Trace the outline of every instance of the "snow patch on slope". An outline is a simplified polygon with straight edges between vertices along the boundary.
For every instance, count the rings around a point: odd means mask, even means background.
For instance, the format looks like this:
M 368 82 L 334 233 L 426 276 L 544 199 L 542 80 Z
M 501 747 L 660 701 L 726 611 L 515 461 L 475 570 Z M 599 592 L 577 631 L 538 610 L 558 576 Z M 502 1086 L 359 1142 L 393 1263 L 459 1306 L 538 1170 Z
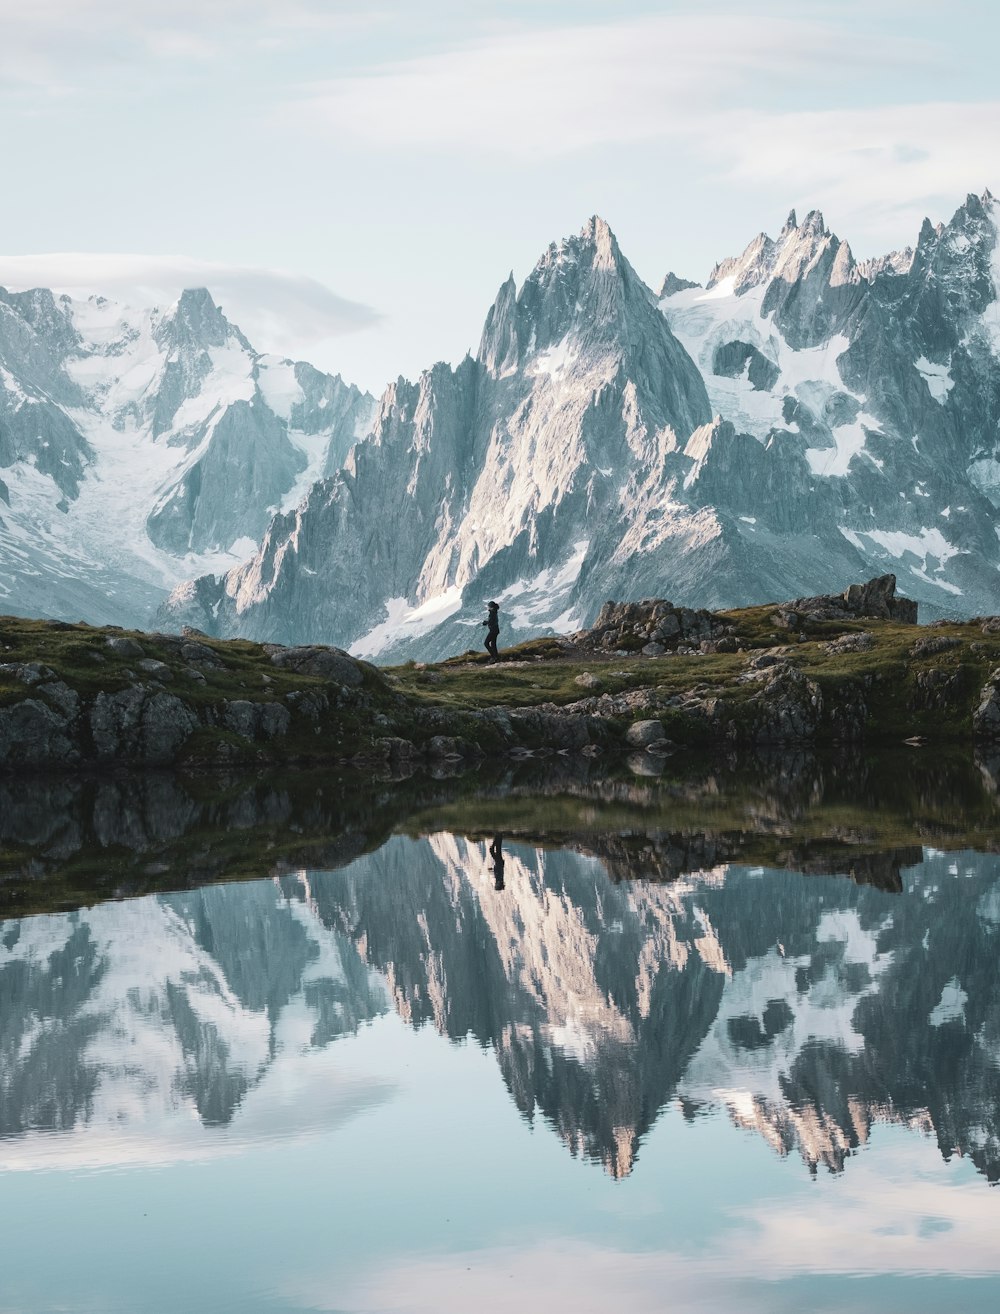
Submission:
M 847 474 L 851 463 L 855 456 L 864 451 L 867 439 L 866 427 L 876 431 L 881 428 L 874 417 L 862 412 L 854 422 L 835 427 L 831 430 L 836 446 L 828 448 L 809 448 L 804 453 L 813 474 L 825 477 L 841 477 Z
M 579 628 L 579 620 L 563 605 L 569 592 L 577 581 L 589 546 L 589 540 L 580 540 L 574 544 L 573 553 L 562 566 L 545 569 L 532 578 L 521 579 L 501 592 L 496 598 L 514 628 L 523 629 L 546 626 L 560 633 L 569 633 Z
M 385 606 L 386 618 L 350 646 L 349 653 L 358 658 L 374 658 L 390 646 L 405 640 L 417 638 L 433 629 L 460 610 L 462 603 L 462 590 L 457 586 L 453 586 L 443 593 L 416 606 L 403 597 L 387 599 Z
M 915 361 L 915 366 L 923 378 L 932 397 L 940 404 L 944 404 L 954 384 L 950 371 L 950 361 L 948 365 L 935 364 L 922 355 Z
M 728 276 L 707 292 L 701 288 L 685 289 L 662 299 L 659 304 L 673 332 L 701 369 L 713 411 L 731 421 L 735 427 L 764 441 L 772 428 L 785 426 L 783 414 L 786 397 L 808 399 L 807 389 L 819 389 L 828 396 L 842 392 L 864 401 L 845 387 L 836 362 L 850 345 L 847 336 L 838 333 L 818 347 L 794 350 L 774 323 L 774 315 L 761 316 L 766 287 L 763 283 L 740 294 L 733 292 L 734 278 Z M 770 390 L 753 388 L 746 373 L 735 379 L 713 373 L 716 349 L 732 341 L 746 342 L 755 348 L 779 370 L 779 377 Z

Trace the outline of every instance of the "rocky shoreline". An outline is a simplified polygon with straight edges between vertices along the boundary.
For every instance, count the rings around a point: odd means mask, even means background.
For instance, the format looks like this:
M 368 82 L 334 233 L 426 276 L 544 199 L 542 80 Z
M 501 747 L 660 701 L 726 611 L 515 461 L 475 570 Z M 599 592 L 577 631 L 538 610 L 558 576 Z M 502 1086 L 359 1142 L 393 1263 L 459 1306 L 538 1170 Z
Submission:
M 178 635 L 0 618 L 0 770 L 135 766 L 211 767 L 252 764 L 366 764 L 401 774 L 449 763 L 469 765 L 504 755 L 636 755 L 647 761 L 689 748 L 823 745 L 886 742 L 1000 742 L 1000 617 L 916 627 L 916 604 L 897 597 L 892 575 L 830 595 L 732 612 L 698 612 L 658 599 L 605 606 L 593 628 L 565 639 L 541 639 L 508 651 L 495 667 L 473 653 L 442 663 L 381 670 L 334 648 L 284 646 L 208 638 L 190 629 Z

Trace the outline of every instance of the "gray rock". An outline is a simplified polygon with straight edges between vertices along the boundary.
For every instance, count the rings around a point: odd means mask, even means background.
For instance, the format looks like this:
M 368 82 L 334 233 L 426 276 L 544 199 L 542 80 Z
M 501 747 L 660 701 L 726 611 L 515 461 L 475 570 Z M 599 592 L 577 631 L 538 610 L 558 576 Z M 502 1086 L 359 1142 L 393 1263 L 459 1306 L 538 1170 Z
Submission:
M 101 691 L 94 700 L 90 713 L 90 726 L 95 752 L 99 761 L 109 761 L 120 757 L 131 757 L 130 749 L 137 737 L 146 690 L 141 685 L 113 693 Z
M 62 681 L 52 681 L 37 685 L 38 692 L 44 694 L 49 701 L 54 704 L 67 720 L 74 720 L 78 713 L 80 704 L 79 695 Z
M 634 722 L 627 730 L 625 736 L 626 743 L 631 747 L 644 749 L 655 743 L 666 740 L 665 729 L 659 720 L 648 719 Z
M 220 722 L 226 729 L 248 740 L 253 740 L 256 736 L 260 720 L 257 704 L 247 700 L 223 701 L 219 709 Z
M 599 677 L 590 672 L 583 672 L 575 677 L 574 683 L 581 687 L 591 689 L 598 689 L 602 687 L 602 682 Z
M 875 636 L 868 630 L 856 633 L 850 633 L 839 636 L 835 639 L 823 645 L 824 651 L 831 655 L 870 651 L 876 646 Z
M 183 660 L 194 665 L 202 665 L 213 668 L 220 669 L 223 664 L 214 650 L 202 644 L 195 642 L 186 642 L 180 646 L 180 655 Z
M 286 695 L 285 700 L 294 713 L 301 715 L 319 733 L 321 719 L 329 711 L 330 701 L 327 695 L 317 690 L 295 690 Z
M 10 707 L 0 709 L 0 767 L 8 769 L 20 766 L 65 766 L 77 763 L 81 756 L 78 746 L 68 732 L 65 719 L 55 710 L 39 700 L 28 698 Z
M 749 701 L 749 724 L 746 732 L 751 742 L 758 744 L 811 742 L 815 738 L 821 723 L 823 711 L 822 693 L 817 683 L 809 679 L 795 667 L 783 663 L 766 672 L 761 686 Z
M 29 686 L 33 686 L 44 680 L 55 680 L 55 672 L 50 668 L 39 663 L 31 663 L 8 663 L 0 665 L 0 675 L 11 677 Z
M 156 659 L 146 658 L 137 663 L 138 667 L 148 675 L 160 681 L 167 682 L 173 679 L 173 673 L 169 665 Z
M 258 705 L 258 726 L 260 735 L 266 739 L 271 739 L 283 737 L 287 734 L 291 723 L 291 716 L 287 708 L 279 703 L 264 703 Z
M 137 641 L 127 636 L 119 635 L 110 635 L 105 638 L 105 646 L 116 655 L 125 658 L 141 658 L 145 655 L 142 647 Z
M 197 716 L 176 696 L 160 690 L 149 697 L 142 708 L 142 732 L 140 752 L 140 760 L 150 765 L 169 765 L 175 761 L 179 750 L 199 725 Z
M 259 738 L 279 738 L 287 733 L 293 718 L 289 711 L 279 703 L 252 703 L 245 699 L 235 699 L 231 702 L 223 703 L 219 711 L 219 720 L 227 730 L 248 740 Z
M 945 636 L 928 636 L 917 641 L 910 649 L 910 657 L 919 658 L 936 655 L 962 645 L 961 640 L 957 638 Z
M 312 646 L 297 648 L 284 648 L 272 653 L 270 662 L 277 667 L 293 671 L 298 674 L 311 675 L 332 681 L 347 687 L 358 687 L 363 683 L 364 677 L 362 664 L 338 648 Z

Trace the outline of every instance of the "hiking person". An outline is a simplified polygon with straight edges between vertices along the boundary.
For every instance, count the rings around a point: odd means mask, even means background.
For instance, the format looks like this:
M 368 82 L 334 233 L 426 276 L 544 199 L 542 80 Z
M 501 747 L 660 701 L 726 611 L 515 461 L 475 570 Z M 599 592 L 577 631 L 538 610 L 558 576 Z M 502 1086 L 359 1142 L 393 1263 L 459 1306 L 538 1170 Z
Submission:
M 497 639 L 499 634 L 498 603 L 494 601 L 488 601 L 488 617 L 481 623 L 487 630 L 484 646 L 490 655 L 490 659 L 493 664 L 498 661 Z
M 503 834 L 497 834 L 489 847 L 488 851 L 493 863 L 494 888 L 499 891 L 505 889 L 504 876 L 505 861 L 502 848 Z

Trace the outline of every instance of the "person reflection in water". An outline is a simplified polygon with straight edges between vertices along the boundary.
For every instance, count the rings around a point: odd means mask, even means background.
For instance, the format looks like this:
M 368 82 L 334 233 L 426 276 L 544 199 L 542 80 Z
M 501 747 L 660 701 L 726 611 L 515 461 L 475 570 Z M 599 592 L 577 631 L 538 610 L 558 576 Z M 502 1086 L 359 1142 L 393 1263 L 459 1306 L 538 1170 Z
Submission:
M 489 854 L 493 862 L 493 870 L 495 889 L 499 891 L 504 889 L 504 871 L 505 863 L 502 850 L 502 834 L 497 834 L 489 847 Z
M 498 602 L 488 601 L 488 616 L 481 624 L 486 627 L 487 631 L 484 645 L 490 655 L 490 660 L 493 664 L 498 661 L 497 639 L 499 634 Z

